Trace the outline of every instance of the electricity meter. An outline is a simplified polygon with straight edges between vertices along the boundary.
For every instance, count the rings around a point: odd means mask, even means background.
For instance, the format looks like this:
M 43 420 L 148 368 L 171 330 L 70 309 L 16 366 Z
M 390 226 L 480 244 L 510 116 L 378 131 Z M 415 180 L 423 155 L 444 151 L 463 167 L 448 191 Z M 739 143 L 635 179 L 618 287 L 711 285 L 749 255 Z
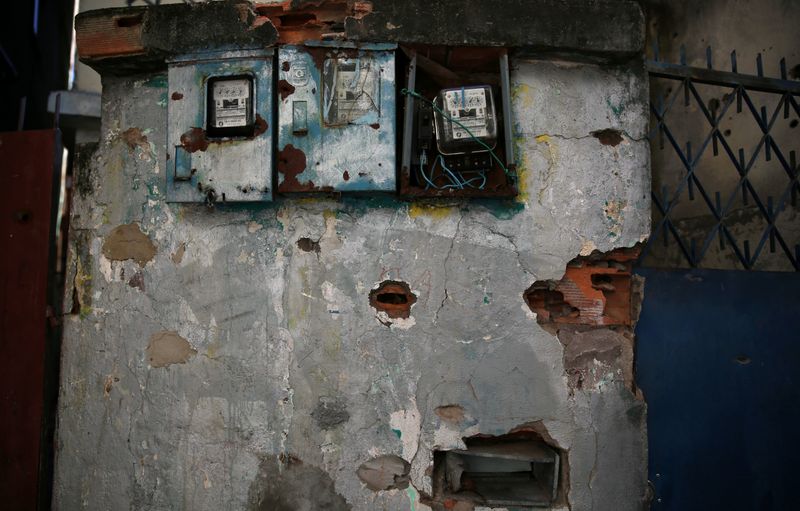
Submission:
M 168 61 L 167 150 L 166 194 L 168 202 L 179 203 L 202 202 L 264 202 L 272 200 L 273 136 L 274 49 L 264 49 L 207 52 L 182 55 Z
M 211 137 L 221 137 L 252 136 L 255 127 L 253 92 L 253 80 L 251 76 L 244 75 L 236 76 L 221 76 L 209 78 L 207 85 L 207 135 Z
M 477 141 L 479 140 L 492 149 L 497 145 L 497 121 L 491 86 L 486 85 L 480 86 L 468 86 L 441 90 L 435 100 L 435 104 L 443 111 L 445 115 L 437 111 L 435 115 L 436 141 L 439 152 L 444 155 L 454 155 L 479 152 L 488 152 L 487 148 Z

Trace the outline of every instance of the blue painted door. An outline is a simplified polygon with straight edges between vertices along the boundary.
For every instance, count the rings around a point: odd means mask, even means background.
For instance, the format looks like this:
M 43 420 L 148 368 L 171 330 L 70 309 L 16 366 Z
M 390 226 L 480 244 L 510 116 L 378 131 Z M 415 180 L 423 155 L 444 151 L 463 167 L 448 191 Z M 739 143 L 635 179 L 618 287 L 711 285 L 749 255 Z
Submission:
M 644 303 L 637 329 L 636 377 L 648 403 L 649 477 L 655 491 L 651 510 L 688 511 L 694 510 L 759 511 L 800 509 L 797 470 L 800 453 L 800 274 L 709 270 L 675 271 L 640 269 L 636 272 L 646 278 Z

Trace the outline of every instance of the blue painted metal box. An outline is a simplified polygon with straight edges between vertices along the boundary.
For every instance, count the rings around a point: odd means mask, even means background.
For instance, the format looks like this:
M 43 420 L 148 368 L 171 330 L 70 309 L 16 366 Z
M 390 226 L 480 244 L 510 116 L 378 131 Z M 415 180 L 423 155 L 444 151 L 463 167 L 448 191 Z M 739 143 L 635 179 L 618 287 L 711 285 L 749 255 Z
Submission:
M 321 42 L 302 46 L 282 46 L 278 53 L 279 80 L 278 85 L 278 129 L 277 188 L 281 193 L 332 191 L 341 192 L 396 191 L 396 119 L 395 44 L 350 44 L 341 42 L 329 43 Z
M 169 202 L 247 202 L 272 200 L 272 127 L 273 69 L 274 49 L 219 52 L 189 55 L 170 62 L 168 72 L 168 131 L 167 198 Z

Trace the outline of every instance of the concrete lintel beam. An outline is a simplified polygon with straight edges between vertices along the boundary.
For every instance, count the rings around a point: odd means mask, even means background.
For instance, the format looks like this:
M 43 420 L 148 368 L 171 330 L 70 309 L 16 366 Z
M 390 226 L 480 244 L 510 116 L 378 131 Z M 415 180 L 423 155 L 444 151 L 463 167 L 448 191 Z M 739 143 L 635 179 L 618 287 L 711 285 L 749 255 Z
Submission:
M 610 61 L 642 57 L 644 44 L 644 16 L 635 0 L 504 0 L 493 2 L 478 0 L 423 0 L 356 2 L 352 5 L 338 0 L 325 0 L 311 3 L 297 0 L 276 4 L 253 4 L 245 0 L 227 0 L 203 3 L 105 9 L 80 13 L 75 20 L 78 51 L 81 61 L 103 73 L 116 75 L 157 70 L 165 67 L 165 60 L 172 56 L 208 50 L 257 48 L 334 36 L 356 41 L 388 42 L 459 46 L 496 46 L 512 48 L 522 53 L 555 58 Z

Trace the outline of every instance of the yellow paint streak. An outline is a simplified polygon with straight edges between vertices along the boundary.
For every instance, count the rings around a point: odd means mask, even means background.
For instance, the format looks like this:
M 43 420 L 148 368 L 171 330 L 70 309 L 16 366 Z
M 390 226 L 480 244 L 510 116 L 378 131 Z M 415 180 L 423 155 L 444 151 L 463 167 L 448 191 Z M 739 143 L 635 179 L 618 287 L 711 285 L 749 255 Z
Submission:
M 558 148 L 549 135 L 544 134 L 535 137 L 536 142 L 545 144 L 547 148 L 549 156 L 549 161 L 548 168 L 546 169 L 542 178 L 542 186 L 539 191 L 538 196 L 538 200 L 541 205 L 543 203 L 544 195 L 546 190 L 551 184 L 553 177 L 553 168 L 558 160 Z
M 513 86 L 511 95 L 514 102 L 520 102 L 522 107 L 526 109 L 533 107 L 534 100 L 531 87 L 529 85 L 522 83 Z
M 436 220 L 441 220 L 447 218 L 456 211 L 456 208 L 451 206 L 439 206 L 431 204 L 411 203 L 408 209 L 408 213 L 411 218 L 417 218 L 421 216 L 426 216 Z
M 336 218 L 337 213 L 336 210 L 330 209 L 325 209 L 323 212 L 323 217 L 327 226 L 329 221 L 330 222 L 334 222 Z
M 518 193 L 516 199 L 517 202 L 527 204 L 529 198 L 528 187 L 529 162 L 526 152 L 518 149 L 517 152 L 520 156 L 516 171 L 518 176 L 517 183 Z

